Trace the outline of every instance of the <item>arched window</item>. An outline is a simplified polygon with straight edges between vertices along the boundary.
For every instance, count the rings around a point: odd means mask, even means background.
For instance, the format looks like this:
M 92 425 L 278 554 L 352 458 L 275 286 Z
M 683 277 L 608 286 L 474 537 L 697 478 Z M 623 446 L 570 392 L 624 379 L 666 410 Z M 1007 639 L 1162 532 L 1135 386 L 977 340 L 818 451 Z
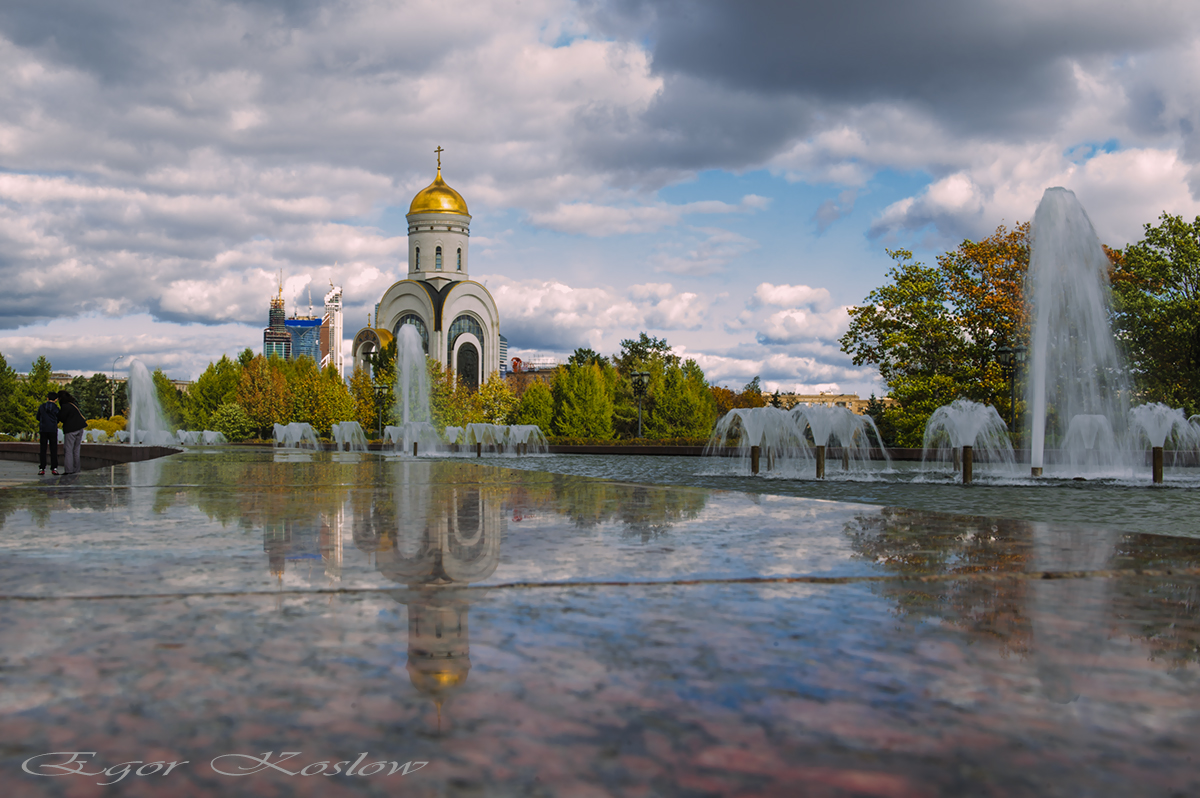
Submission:
M 419 246 L 415 248 L 415 266 L 416 270 L 420 270 L 420 250 Z
M 458 337 L 464 333 L 472 333 L 481 344 L 484 339 L 482 327 L 474 317 L 468 314 L 461 314 L 454 320 L 449 329 L 449 334 L 448 349 L 452 352 Z
M 437 245 L 435 252 L 435 270 L 442 270 L 443 266 L 442 253 L 442 247 Z
M 468 342 L 459 349 L 456 356 L 456 371 L 459 384 L 464 386 L 470 391 L 478 390 L 479 384 L 479 353 L 475 346 Z
M 460 247 L 457 251 L 457 270 L 462 271 L 462 250 Z
M 423 349 L 427 356 L 429 352 L 429 335 L 424 320 L 414 312 L 409 312 L 402 315 L 395 325 L 393 331 L 394 338 L 398 340 L 400 337 L 400 328 L 406 324 L 411 324 L 416 328 L 420 335 Z

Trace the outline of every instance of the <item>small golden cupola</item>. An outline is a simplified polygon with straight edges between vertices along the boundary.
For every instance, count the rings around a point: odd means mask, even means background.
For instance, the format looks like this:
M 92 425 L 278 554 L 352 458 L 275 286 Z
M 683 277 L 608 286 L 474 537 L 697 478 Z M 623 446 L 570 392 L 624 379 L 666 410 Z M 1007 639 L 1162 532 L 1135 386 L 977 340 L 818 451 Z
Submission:
M 414 196 L 408 214 L 429 213 L 448 213 L 469 216 L 467 205 L 463 197 L 445 182 L 441 174 L 440 155 L 443 150 L 439 146 L 436 151 L 438 156 L 437 173 L 433 182 Z

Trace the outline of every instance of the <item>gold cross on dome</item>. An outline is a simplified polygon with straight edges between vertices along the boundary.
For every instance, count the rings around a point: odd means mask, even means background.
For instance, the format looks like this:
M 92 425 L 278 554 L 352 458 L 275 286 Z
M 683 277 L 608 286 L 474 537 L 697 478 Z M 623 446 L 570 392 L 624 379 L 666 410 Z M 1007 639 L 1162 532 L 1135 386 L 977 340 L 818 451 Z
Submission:
M 434 150 L 437 155 L 437 167 L 440 172 L 440 165 L 441 167 L 440 159 L 441 153 L 445 151 L 440 145 Z

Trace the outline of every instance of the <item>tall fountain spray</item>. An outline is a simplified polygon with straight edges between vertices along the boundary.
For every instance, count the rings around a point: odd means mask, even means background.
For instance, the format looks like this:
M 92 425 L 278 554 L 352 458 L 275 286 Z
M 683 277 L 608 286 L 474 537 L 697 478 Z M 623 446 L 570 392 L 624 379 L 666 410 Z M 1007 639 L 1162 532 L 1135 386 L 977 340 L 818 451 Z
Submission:
M 440 441 L 431 420 L 427 361 L 419 332 L 414 325 L 405 324 L 400 327 L 396 339 L 397 346 L 395 395 L 396 399 L 396 414 L 400 429 L 401 451 L 408 453 L 416 443 L 421 450 L 431 450 Z
M 1027 389 L 1030 428 L 1031 466 L 1035 474 L 1042 472 L 1047 437 L 1056 445 L 1065 441 L 1072 421 L 1077 415 L 1106 417 L 1117 440 L 1123 437 L 1128 423 L 1129 393 L 1125 369 L 1109 324 L 1110 312 L 1109 261 L 1085 212 L 1073 192 L 1057 186 L 1046 190 L 1034 216 L 1032 249 L 1026 288 L 1033 326 Z
M 152 376 L 147 368 L 140 360 L 134 359 L 130 363 L 127 387 L 129 403 L 129 414 L 127 424 L 130 442 L 134 444 L 166 446 L 176 445 L 177 439 L 165 421 Z

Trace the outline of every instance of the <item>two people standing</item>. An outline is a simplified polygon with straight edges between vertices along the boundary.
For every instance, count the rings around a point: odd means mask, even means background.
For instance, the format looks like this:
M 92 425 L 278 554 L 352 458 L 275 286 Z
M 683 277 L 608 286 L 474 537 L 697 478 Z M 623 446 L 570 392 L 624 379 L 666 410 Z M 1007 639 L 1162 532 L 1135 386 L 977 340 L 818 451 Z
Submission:
M 46 402 L 39 406 L 37 413 L 40 440 L 39 475 L 44 475 L 48 448 L 53 475 L 57 475 L 57 424 L 62 423 L 64 437 L 64 474 L 78 473 L 81 469 L 80 454 L 82 439 L 87 422 L 74 398 L 68 391 L 49 392 Z M 59 405 L 53 404 L 56 399 Z

